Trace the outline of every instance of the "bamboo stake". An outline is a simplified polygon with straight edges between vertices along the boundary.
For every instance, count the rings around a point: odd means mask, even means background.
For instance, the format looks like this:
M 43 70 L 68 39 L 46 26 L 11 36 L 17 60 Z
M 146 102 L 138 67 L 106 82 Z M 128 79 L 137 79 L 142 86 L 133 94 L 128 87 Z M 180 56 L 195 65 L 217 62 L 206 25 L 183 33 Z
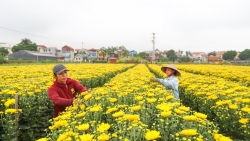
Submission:
M 15 135 L 16 141 L 18 141 L 18 94 L 15 94 L 15 111 L 16 109 L 15 118 L 15 130 L 16 134 Z

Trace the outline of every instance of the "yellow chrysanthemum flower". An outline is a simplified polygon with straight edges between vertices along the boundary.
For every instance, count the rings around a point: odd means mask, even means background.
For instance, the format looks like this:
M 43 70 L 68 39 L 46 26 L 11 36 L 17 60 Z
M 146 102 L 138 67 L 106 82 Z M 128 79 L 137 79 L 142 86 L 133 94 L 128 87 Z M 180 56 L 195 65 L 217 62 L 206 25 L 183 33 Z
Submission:
M 108 100 L 112 103 L 113 103 L 117 102 L 117 98 L 111 98 Z
M 139 115 L 124 115 L 124 118 L 130 121 L 134 121 L 139 119 Z
M 15 99 L 8 99 L 4 104 L 7 109 L 10 105 L 15 104 Z
M 84 100 L 86 101 L 92 98 L 92 94 L 88 94 L 84 96 Z
M 139 106 L 135 106 L 130 108 L 132 109 L 130 110 L 134 111 L 138 111 L 142 108 Z
M 84 131 L 89 129 L 89 124 L 87 123 L 85 124 L 80 125 L 76 128 L 79 130 L 80 130 Z
M 94 136 L 95 135 L 89 134 L 82 134 L 84 135 L 80 135 L 80 141 L 92 141 Z
M 105 141 L 109 140 L 110 136 L 104 133 L 100 135 L 99 134 L 98 139 L 100 141 Z
M 119 117 L 123 116 L 125 113 L 122 111 L 118 111 L 120 112 L 117 112 L 113 114 L 111 115 L 116 118 Z
M 197 131 L 194 129 L 184 129 L 186 130 L 182 130 L 181 133 L 182 135 L 189 136 L 193 136 L 197 134 Z
M 103 123 L 99 125 L 97 129 L 98 132 L 103 132 L 107 131 L 110 127 L 110 125 L 106 123 Z
M 146 140 L 154 140 L 161 137 L 160 134 L 160 132 L 158 131 L 152 130 L 154 131 L 147 131 L 147 133 L 145 135 Z
M 246 118 L 242 118 L 238 121 L 242 124 L 247 124 L 249 121 L 250 120 Z
M 48 138 L 41 138 L 39 139 L 35 141 L 48 141 Z
M 166 111 L 168 112 L 163 111 L 165 112 L 161 112 L 161 116 L 164 117 L 169 117 L 171 115 L 171 111 Z
M 201 113 L 195 112 L 194 114 L 197 118 L 206 119 L 207 117 L 207 115 Z
M 234 110 L 238 109 L 238 105 L 234 104 L 230 104 L 229 107 L 231 109 L 236 109 Z

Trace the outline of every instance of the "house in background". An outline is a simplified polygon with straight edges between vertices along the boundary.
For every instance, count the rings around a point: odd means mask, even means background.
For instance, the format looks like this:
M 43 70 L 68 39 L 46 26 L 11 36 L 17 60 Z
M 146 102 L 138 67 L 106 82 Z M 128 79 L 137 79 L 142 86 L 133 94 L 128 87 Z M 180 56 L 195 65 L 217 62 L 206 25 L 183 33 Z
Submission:
M 83 62 L 84 60 L 84 62 L 88 61 L 88 59 L 89 53 L 87 49 L 76 49 L 75 52 L 76 54 L 74 58 L 74 62 Z
M 14 53 L 12 51 L 12 47 L 16 44 L 5 42 L 0 42 L 0 48 L 4 48 L 8 50 L 9 54 L 10 54 Z
M 88 50 L 89 57 L 88 55 L 89 60 L 92 60 L 96 58 L 97 60 L 98 56 L 98 49 L 97 49 L 92 48 Z
M 164 50 L 161 54 L 162 56 L 167 57 L 167 55 L 168 51 L 171 51 L 169 50 Z M 177 57 L 177 58 L 182 57 L 182 54 L 178 52 L 174 51 Z
M 206 55 L 206 53 L 204 52 L 192 52 L 190 53 L 193 55 L 189 56 L 190 60 L 197 62 L 207 62 Z
M 64 61 L 69 62 L 69 61 L 72 62 L 74 61 L 74 49 L 71 47 L 66 45 L 62 47 L 62 56 L 64 59 Z
M 106 60 L 108 60 L 108 54 L 103 50 L 98 50 L 98 55 L 97 60 L 101 61 Z
M 39 45 L 37 46 L 38 52 L 52 54 L 52 55 L 56 55 L 57 57 L 57 53 L 60 51 L 55 47 L 47 47 L 43 45 Z
M 131 58 L 137 55 L 137 51 L 133 50 L 129 52 L 129 57 Z
M 223 60 L 221 57 L 217 56 L 209 55 L 211 56 L 205 56 L 206 60 L 209 62 L 222 62 Z
M 160 61 L 160 57 L 161 53 L 158 49 L 155 49 L 154 53 L 155 51 L 155 62 L 159 62 Z M 145 59 L 147 60 L 151 62 L 152 62 L 153 52 L 154 51 L 146 51 L 144 52 L 150 55 Z

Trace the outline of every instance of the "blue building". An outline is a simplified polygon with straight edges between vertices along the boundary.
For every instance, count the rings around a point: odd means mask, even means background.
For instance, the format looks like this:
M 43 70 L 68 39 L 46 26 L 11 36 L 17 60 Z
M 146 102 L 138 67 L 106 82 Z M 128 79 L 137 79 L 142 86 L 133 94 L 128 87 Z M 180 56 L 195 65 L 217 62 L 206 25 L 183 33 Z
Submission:
M 129 52 L 129 56 L 130 58 L 133 57 L 137 55 L 137 51 L 133 50 Z
M 92 60 L 98 57 L 98 49 L 97 49 L 91 48 L 93 49 L 89 49 L 88 52 L 89 57 L 87 57 L 91 60 Z

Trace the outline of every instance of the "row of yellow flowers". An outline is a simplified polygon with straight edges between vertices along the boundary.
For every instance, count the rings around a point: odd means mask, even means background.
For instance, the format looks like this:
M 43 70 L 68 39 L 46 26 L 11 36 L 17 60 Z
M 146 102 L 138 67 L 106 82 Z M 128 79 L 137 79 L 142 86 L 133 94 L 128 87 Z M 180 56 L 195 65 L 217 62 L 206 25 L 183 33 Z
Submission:
M 0 81 L 0 118 L 1 122 L 0 127 L 0 135 L 2 139 L 6 140 L 10 140 L 14 138 L 17 130 L 19 133 L 19 139 L 24 140 L 34 140 L 42 136 L 46 136 L 44 129 L 48 128 L 49 124 L 48 120 L 53 117 L 53 105 L 49 99 L 47 95 L 47 89 L 54 82 L 53 76 L 52 69 L 54 65 L 50 64 L 51 65 L 37 65 L 15 66 L 1 66 L 0 69 L 1 73 L 0 76 L 3 81 Z M 114 76 L 121 71 L 133 66 L 132 64 L 123 64 L 119 65 L 107 64 L 68 64 L 64 65 L 69 69 L 69 76 L 74 79 L 81 81 L 88 86 L 93 86 L 93 82 L 97 87 L 98 83 L 102 83 L 106 81 L 109 77 Z M 14 95 L 18 93 L 19 99 L 19 124 L 18 129 L 15 129 L 15 115 L 16 111 L 14 108 L 14 102 L 15 104 Z M 103 82 L 99 82 L 98 80 L 103 80 Z M 96 80 L 95 82 L 90 81 L 92 80 Z
M 218 134 L 218 128 L 211 122 L 206 119 L 207 115 L 200 113 L 191 111 L 189 107 L 185 107 L 178 102 L 174 102 L 174 101 L 171 91 L 165 89 L 159 84 L 149 82 L 149 79 L 155 76 L 151 73 L 146 66 L 141 64 L 123 73 L 117 75 L 102 87 L 96 88 L 89 93 L 85 92 L 78 96 L 79 101 L 84 100 L 87 106 L 87 107 L 80 103 L 77 103 L 70 107 L 58 117 L 51 120 L 52 126 L 49 127 L 50 131 L 46 138 L 39 139 L 39 141 L 100 141 L 105 141 L 109 140 L 116 141 L 133 141 L 142 140 L 176 141 L 186 140 L 188 141 L 195 140 L 200 141 L 205 140 L 214 141 L 230 141 L 231 139 L 220 134 Z
M 238 66 L 220 65 L 192 65 L 188 64 L 190 65 L 177 65 L 177 67 L 181 70 L 188 72 L 204 75 L 209 76 L 214 76 L 219 77 L 233 81 L 240 83 L 241 83 L 244 85 L 250 86 L 250 67 L 248 66 Z
M 249 87 L 243 86 L 239 83 L 235 83 L 226 79 L 219 77 L 202 75 L 198 75 L 181 71 L 182 75 L 179 79 L 180 79 L 180 95 L 182 102 L 186 105 L 190 106 L 193 110 L 199 111 L 208 115 L 208 118 L 218 124 L 220 128 L 220 131 L 234 136 L 236 138 L 248 140 L 250 139 L 250 123 L 248 122 L 250 118 L 250 110 L 249 106 L 250 102 L 250 97 L 249 93 L 250 89 Z M 160 71 L 159 71 L 161 66 L 154 65 L 150 65 L 150 68 L 157 72 L 162 78 L 166 75 Z M 205 67 L 198 65 L 194 67 L 198 69 L 200 67 Z M 218 66 L 213 66 L 216 68 L 206 68 L 209 69 L 216 69 Z M 182 64 L 177 67 L 183 68 Z M 237 73 L 243 73 L 238 70 Z

